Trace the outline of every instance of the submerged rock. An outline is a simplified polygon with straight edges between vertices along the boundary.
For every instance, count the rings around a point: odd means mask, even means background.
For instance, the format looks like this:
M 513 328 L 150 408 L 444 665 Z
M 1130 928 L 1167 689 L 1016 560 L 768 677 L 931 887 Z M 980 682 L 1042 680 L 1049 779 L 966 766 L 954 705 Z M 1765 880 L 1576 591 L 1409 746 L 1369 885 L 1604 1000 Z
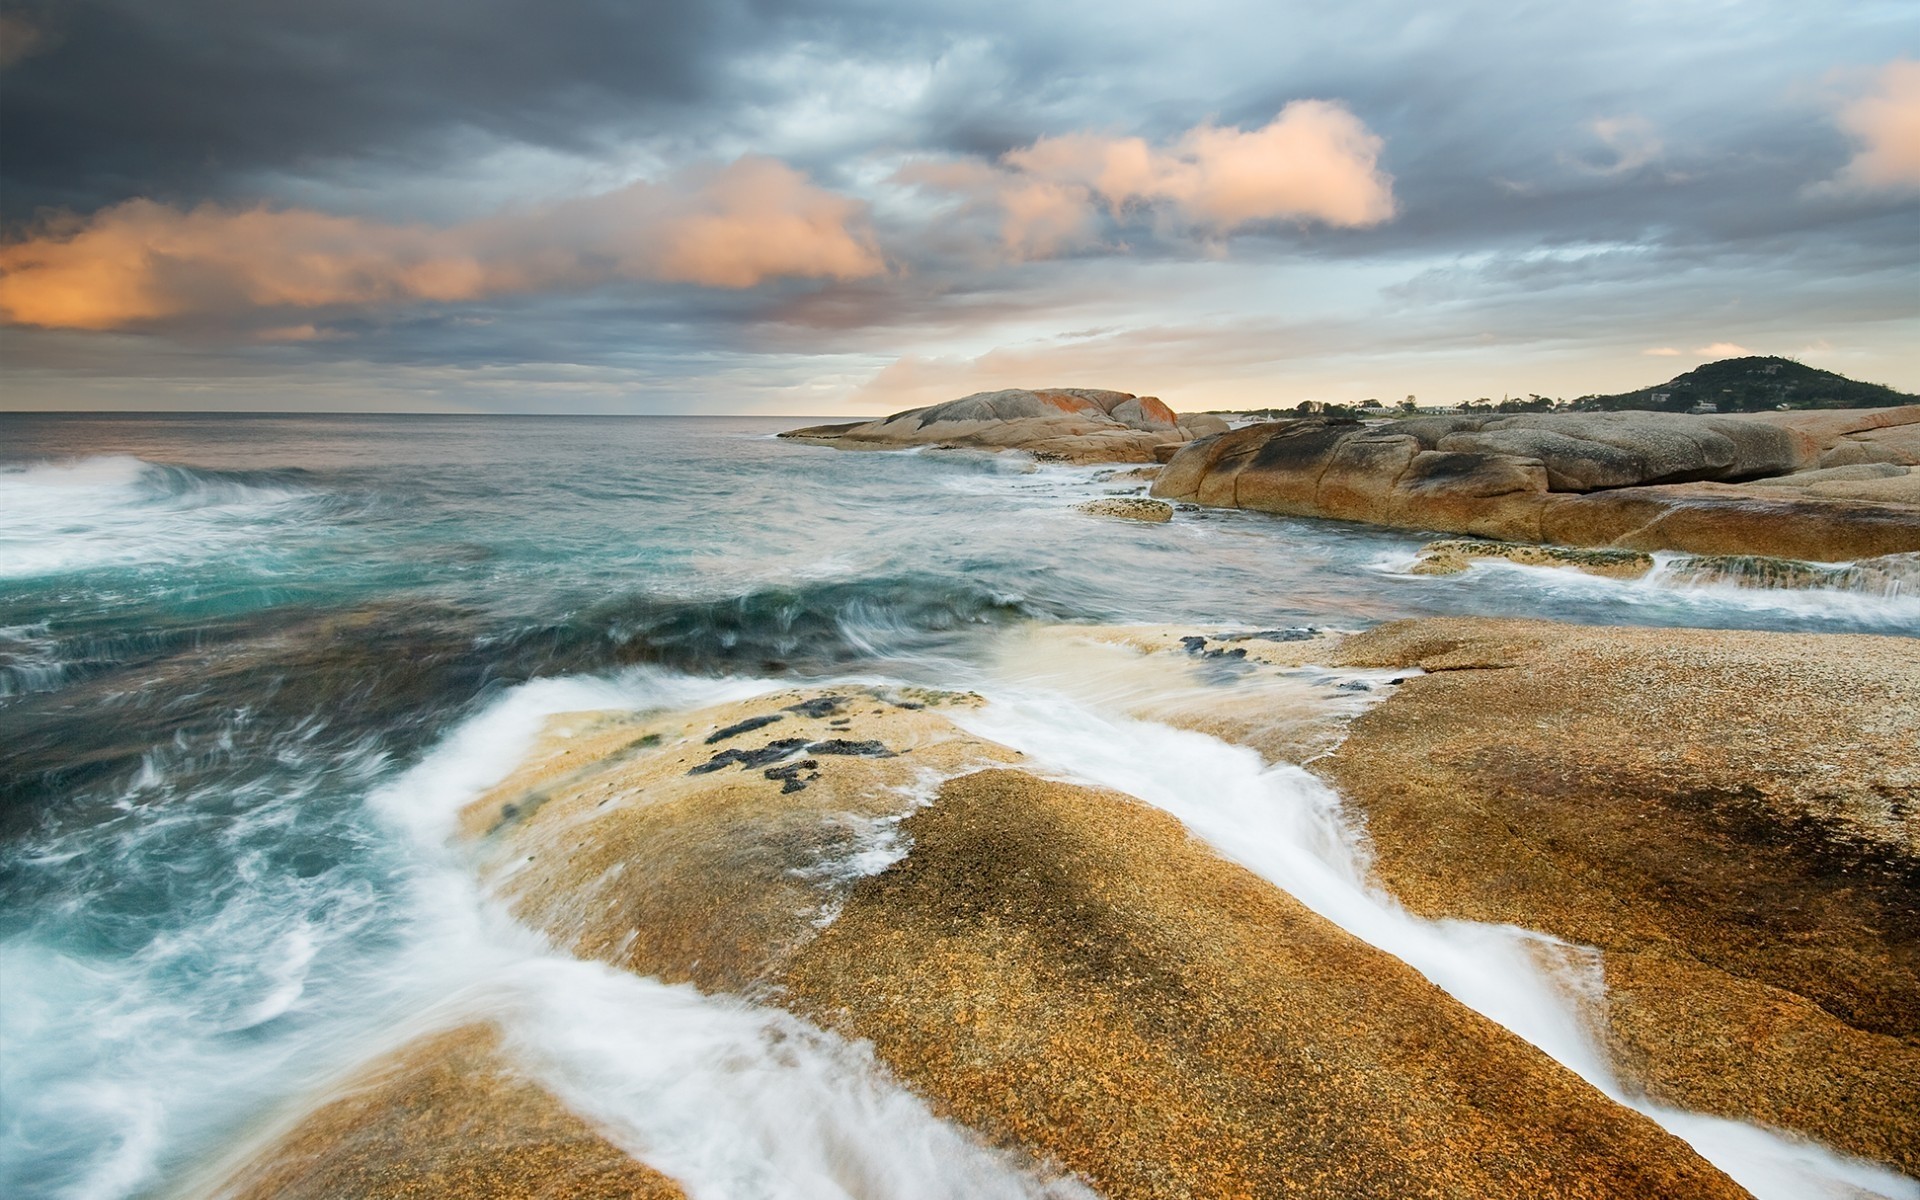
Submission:
M 1225 431 L 1226 424 L 1215 416 L 1179 416 L 1157 398 L 1096 389 L 1053 388 L 1036 390 L 1016 389 L 981 393 L 871 421 L 795 429 L 779 436 L 850 449 L 897 449 L 914 446 L 1027 451 L 1042 460 L 1081 463 L 1118 462 L 1154 463 L 1156 447 L 1176 446 L 1195 437 Z
M 1698 416 L 1645 412 L 1424 417 L 1373 425 L 1318 417 L 1265 423 L 1198 440 L 1175 453 L 1151 489 L 1155 497 L 1292 515 L 1329 517 L 1527 542 L 1716 554 L 1752 554 L 1829 561 L 1920 550 L 1920 476 L 1893 460 L 1905 452 L 1896 430 L 1920 428 L 1920 405 L 1900 409 L 1729 416 Z M 1875 457 L 1883 469 L 1869 478 L 1835 478 L 1825 470 L 1849 455 Z M 1794 483 L 1797 470 L 1821 476 Z
M 463 814 L 486 876 L 523 917 L 573 949 L 635 971 L 758 996 L 873 1046 L 886 1066 L 935 1105 L 994 1141 L 1080 1174 L 1109 1197 L 1352 1195 L 1731 1197 L 1745 1194 L 1649 1120 L 1615 1105 L 1546 1057 L 1264 881 L 1201 847 L 1175 819 L 1122 795 L 1039 778 L 1020 770 L 1017 753 L 963 732 L 944 713 L 970 697 L 850 691 L 836 708 L 847 741 L 884 745 L 890 757 L 823 756 L 804 791 L 740 770 L 688 776 L 711 732 L 773 710 L 803 715 L 808 697 L 785 692 L 692 714 L 645 718 L 584 713 L 556 719 L 526 767 Z M 1255 662 L 1317 644 L 1308 638 L 1236 644 Z M 790 715 L 781 732 L 808 737 L 816 717 Z
M 685 1200 L 679 1185 L 627 1155 L 513 1067 L 503 1055 L 495 1029 L 479 1023 L 426 1038 L 362 1072 L 214 1190 L 229 1200 L 396 1200 L 419 1197 L 460 1197 L 464 1200 Z

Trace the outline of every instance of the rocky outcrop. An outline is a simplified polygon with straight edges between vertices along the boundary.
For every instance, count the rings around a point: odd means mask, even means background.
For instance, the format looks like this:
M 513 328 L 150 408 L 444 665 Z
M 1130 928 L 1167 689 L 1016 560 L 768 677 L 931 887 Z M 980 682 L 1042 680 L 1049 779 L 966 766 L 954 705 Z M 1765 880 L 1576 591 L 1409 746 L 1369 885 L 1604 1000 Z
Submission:
M 1732 1197 L 1745 1194 L 1653 1123 L 1612 1103 L 1541 1054 L 1439 991 L 1404 964 L 1348 935 L 1284 893 L 1197 844 L 1176 821 L 1125 796 L 1027 774 L 1016 753 L 967 734 L 944 715 L 971 697 L 851 688 L 776 694 L 703 712 L 654 717 L 586 713 L 557 719 L 523 770 L 467 809 L 463 822 L 490 883 L 558 943 L 637 971 L 757 996 L 873 1046 L 886 1066 L 936 1106 L 996 1142 L 1081 1175 L 1108 1197 L 1335 1195 Z
M 1608 578 L 1629 579 L 1641 578 L 1653 569 L 1654 561 L 1650 554 L 1637 551 L 1577 548 L 1473 539 L 1449 539 L 1430 543 L 1421 548 L 1418 559 L 1409 569 L 1409 573 L 1424 575 L 1447 575 L 1461 573 L 1478 561 L 1495 559 L 1523 565 L 1574 569 L 1584 573 Z
M 1174 511 L 1172 505 L 1161 501 L 1129 497 L 1103 497 L 1076 505 L 1076 510 L 1090 515 L 1116 518 L 1151 523 L 1164 523 L 1170 521 Z
M 1180 416 L 1155 397 L 1095 389 L 1052 388 L 1035 390 L 1015 389 L 981 393 L 927 407 L 901 412 L 880 420 L 796 429 L 779 436 L 848 449 L 899 449 L 921 445 L 1029 452 L 1044 461 L 1083 463 L 1120 462 L 1156 462 L 1155 449 L 1180 445 L 1196 437 L 1225 431 L 1227 423 L 1210 415 Z
M 1920 582 L 1920 554 L 1898 554 L 1832 564 L 1750 555 L 1679 555 L 1665 559 L 1661 569 L 1670 585 L 1717 585 L 1761 589 L 1832 589 L 1866 595 L 1892 596 L 1912 592 Z M 1628 580 L 1644 578 L 1655 572 L 1656 560 L 1647 552 L 1516 543 L 1456 537 L 1422 545 L 1415 562 L 1407 568 L 1409 574 L 1437 576 L 1461 574 L 1480 562 L 1503 561 L 1519 565 L 1572 570 L 1600 577 Z
M 1757 554 L 1830 561 L 1920 550 L 1919 457 L 1920 405 L 1901 409 L 1730 416 L 1696 416 L 1649 412 L 1423 417 L 1371 425 L 1316 417 L 1268 423 L 1203 438 L 1175 452 L 1153 487 L 1155 497 L 1294 515 L 1329 517 L 1519 541 L 1716 554 Z
M 506 1061 L 493 1026 L 478 1023 L 421 1040 L 349 1081 L 329 1100 L 212 1191 L 227 1200 L 397 1200 L 420 1197 L 459 1197 L 474 1200 L 685 1200 L 679 1186 L 610 1143 Z
M 1400 622 L 1345 641 L 1330 657 L 1353 666 L 1425 669 L 1355 721 L 1340 749 L 1315 765 L 1364 816 L 1381 882 L 1423 915 L 1520 924 L 1602 949 L 1608 986 L 1606 1035 L 1624 1075 L 1668 1103 L 1806 1132 L 1827 1143 L 1920 1175 L 1920 792 L 1920 656 L 1905 638 L 1658 629 L 1594 629 L 1527 621 L 1450 619 Z
M 1304 764 L 1334 784 L 1367 839 L 1377 881 L 1416 913 L 1539 929 L 1600 950 L 1607 988 L 1600 1031 L 1625 1081 L 1670 1104 L 1801 1132 L 1855 1154 L 1920 1175 L 1920 1107 L 1920 658 L 1907 638 L 1583 627 L 1533 621 L 1448 618 L 1398 622 L 1353 637 L 1299 629 L 1232 632 L 1182 627 L 1036 629 L 1008 655 L 1088 685 L 1140 715 L 1246 744 L 1272 761 Z

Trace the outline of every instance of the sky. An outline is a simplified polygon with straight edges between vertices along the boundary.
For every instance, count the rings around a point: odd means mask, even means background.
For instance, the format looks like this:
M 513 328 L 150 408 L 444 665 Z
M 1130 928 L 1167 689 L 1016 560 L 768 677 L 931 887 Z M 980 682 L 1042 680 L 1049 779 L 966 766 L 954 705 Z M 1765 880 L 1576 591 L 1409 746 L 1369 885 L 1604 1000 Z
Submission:
M 1568 397 L 1643 387 L 1720 357 L 1769 353 L 1920 393 L 1920 15 L 1911 1 L 1617 0 L 1611 4 L 1285 0 L 883 2 L 879 0 L 0 0 L 0 409 L 874 414 L 1000 387 L 1090 386 L 1158 395 L 1182 411 L 1415 396 L 1423 405 L 1536 393 Z

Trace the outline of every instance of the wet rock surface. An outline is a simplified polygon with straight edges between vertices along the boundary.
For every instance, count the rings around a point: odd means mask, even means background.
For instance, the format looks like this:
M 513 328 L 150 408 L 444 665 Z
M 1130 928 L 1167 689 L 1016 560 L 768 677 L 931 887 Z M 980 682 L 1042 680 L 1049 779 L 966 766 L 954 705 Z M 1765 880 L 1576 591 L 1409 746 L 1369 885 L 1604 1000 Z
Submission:
M 711 990 L 760 994 L 786 957 L 815 934 L 816 923 L 833 910 L 852 862 L 887 843 L 895 822 L 920 802 L 923 778 L 1015 758 L 1011 751 L 964 734 L 941 710 L 977 702 L 963 693 L 845 691 L 825 695 L 785 691 L 701 712 L 646 717 L 623 713 L 583 713 L 554 718 L 541 745 L 524 766 L 461 815 L 484 875 L 523 919 L 580 955 Z M 712 754 L 706 743 L 713 732 L 773 713 L 783 713 L 782 738 Z M 643 754 L 623 752 L 645 742 Z
M 1343 1195 L 1720 1197 L 1745 1194 L 1653 1123 L 1610 1102 L 1558 1065 L 1270 885 L 1199 846 L 1174 819 L 1124 796 L 1020 772 L 1018 754 L 963 732 L 944 714 L 975 701 L 964 695 L 851 691 L 803 716 L 813 697 L 781 692 L 703 712 L 648 718 L 599 713 L 558 717 L 526 766 L 463 814 L 482 872 L 525 919 L 577 952 L 648 974 L 774 1001 L 852 1038 L 869 1039 L 889 1069 L 947 1114 L 999 1143 L 1081 1174 L 1109 1197 Z M 846 741 L 883 745 L 889 756 L 825 756 L 761 772 L 687 773 L 714 731 L 777 710 L 798 737 L 810 722 L 843 721 Z M 1226 644 L 1256 662 L 1327 648 L 1320 639 L 1265 640 Z M 502 817 L 533 793 L 546 797 L 526 818 Z M 647 752 L 621 758 L 619 749 L 650 737 Z
M 503 1054 L 495 1029 L 478 1023 L 423 1039 L 345 1084 L 339 1097 L 321 1105 L 215 1191 L 229 1200 L 397 1200 L 401 1198 L 458 1197 L 480 1200 L 685 1200 L 679 1185 L 628 1156 L 515 1068 Z
M 1613 1105 L 1532 1049 L 1446 997 L 1407 967 L 1342 932 L 1276 889 L 1198 846 L 1175 820 L 1123 796 L 998 769 L 956 779 L 904 824 L 914 850 L 896 866 L 854 887 L 840 916 L 790 964 L 782 982 L 790 1003 L 819 1022 L 871 1040 L 890 1066 L 949 1113 L 996 1139 L 1040 1149 L 1114 1197 L 1338 1195 L 1533 1196 L 1736 1196 L 1744 1193 L 1647 1120 Z
M 1137 498 L 1115 497 L 1105 497 L 1075 505 L 1076 510 L 1090 515 L 1108 517 L 1152 523 L 1164 523 L 1171 520 L 1174 510 L 1172 505 L 1161 501 Z
M 1050 388 L 984 392 L 872 421 L 802 428 L 779 435 L 786 438 L 850 449 L 898 449 L 915 446 L 1026 451 L 1041 460 L 1080 463 L 1123 462 L 1153 463 L 1159 447 L 1172 447 L 1227 428 L 1225 422 L 1213 416 L 1179 416 L 1156 397 L 1096 389 Z
M 1920 479 L 1915 471 L 1920 405 L 1897 409 L 1720 416 L 1644 412 L 1421 417 L 1374 425 L 1318 417 L 1264 423 L 1197 440 L 1174 454 L 1153 485 L 1152 495 L 1170 500 L 1468 534 L 1510 541 L 1716 554 L 1754 554 L 1831 561 L 1920 550 Z
M 1413 574 L 1448 575 L 1465 571 L 1477 560 L 1498 559 L 1523 565 L 1571 568 L 1589 574 L 1612 578 L 1630 579 L 1642 577 L 1653 569 L 1654 561 L 1650 554 L 1637 551 L 1584 549 L 1472 539 L 1448 539 L 1427 544 L 1420 549 L 1418 561 L 1408 570 Z
M 1920 659 L 1907 639 L 1688 630 L 1595 629 L 1516 620 L 1437 619 L 1396 623 L 1342 642 L 1334 659 L 1347 665 L 1425 669 L 1355 720 L 1339 749 L 1315 764 L 1365 819 L 1380 880 L 1417 913 L 1536 927 L 1603 951 L 1608 988 L 1606 1038 L 1623 1073 L 1663 1101 L 1807 1133 L 1827 1143 L 1920 1175 Z

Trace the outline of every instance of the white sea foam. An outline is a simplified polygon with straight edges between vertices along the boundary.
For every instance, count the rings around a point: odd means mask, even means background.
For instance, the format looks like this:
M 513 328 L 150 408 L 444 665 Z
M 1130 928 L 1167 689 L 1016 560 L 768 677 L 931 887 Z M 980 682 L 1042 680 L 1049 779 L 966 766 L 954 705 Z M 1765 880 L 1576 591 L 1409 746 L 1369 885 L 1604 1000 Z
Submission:
M 556 679 L 523 685 L 465 723 L 420 764 L 372 798 L 440 865 L 420 877 L 420 909 L 432 928 L 423 941 L 442 962 L 462 964 L 444 973 L 444 986 L 465 991 L 460 1006 L 501 1023 L 523 1066 L 621 1146 L 682 1183 L 691 1196 L 851 1200 L 947 1198 L 1091 1197 L 1078 1183 L 1035 1174 L 938 1117 L 873 1061 L 870 1051 L 782 1012 L 553 954 L 483 898 L 444 840 L 459 809 L 518 765 L 549 714 L 588 709 L 683 709 L 745 698 L 778 686 L 761 680 L 698 680 L 643 669 L 610 679 Z M 837 874 L 883 868 L 901 852 L 884 823 L 876 823 L 852 863 L 832 865 Z
M 1071 1181 L 1040 1179 L 931 1113 L 924 1102 L 892 1081 L 864 1044 L 852 1044 L 785 1013 L 632 976 L 597 964 L 551 959 L 530 960 L 510 974 L 509 983 L 523 992 L 524 1006 L 509 1026 L 513 1046 L 546 1084 L 627 1150 L 678 1180 L 695 1197 L 789 1197 L 799 1200 L 950 1198 L 1092 1197 Z
M 204 560 L 257 537 L 258 524 L 281 513 L 289 504 L 312 498 L 310 493 L 281 485 L 248 483 L 150 463 L 131 456 L 115 455 L 0 469 L 0 578 L 30 578 L 104 567 Z
M 1726 618 L 1748 621 L 1793 621 L 1906 633 L 1920 631 L 1920 589 L 1896 574 L 1865 572 L 1871 586 L 1770 586 L 1762 581 L 1743 580 L 1700 567 L 1688 556 L 1660 553 L 1652 570 L 1638 579 L 1605 578 L 1567 567 L 1517 563 L 1497 558 L 1479 559 L 1457 574 L 1439 578 L 1406 575 L 1414 558 L 1403 554 L 1381 555 L 1367 565 L 1379 573 L 1469 590 L 1482 597 L 1482 606 L 1498 609 L 1501 593 L 1541 593 L 1619 620 L 1624 615 L 1686 623 Z
M 1516 927 L 1418 919 L 1367 880 L 1365 840 L 1346 817 L 1337 796 L 1306 771 L 1287 765 L 1268 767 L 1255 752 L 1201 734 L 1102 713 L 1060 695 L 1027 687 L 991 692 L 987 708 L 953 713 L 955 721 L 978 735 L 1016 748 L 1063 775 L 1128 793 L 1172 814 L 1218 852 L 1280 887 L 1346 931 L 1406 962 L 1453 996 L 1530 1042 L 1613 1099 L 1653 1118 L 1762 1200 L 1844 1200 L 1864 1193 L 1896 1200 L 1920 1200 L 1920 1183 L 1795 1138 L 1749 1125 L 1666 1109 L 1627 1092 L 1591 1035 L 1590 1007 L 1602 989 L 1594 952 Z

